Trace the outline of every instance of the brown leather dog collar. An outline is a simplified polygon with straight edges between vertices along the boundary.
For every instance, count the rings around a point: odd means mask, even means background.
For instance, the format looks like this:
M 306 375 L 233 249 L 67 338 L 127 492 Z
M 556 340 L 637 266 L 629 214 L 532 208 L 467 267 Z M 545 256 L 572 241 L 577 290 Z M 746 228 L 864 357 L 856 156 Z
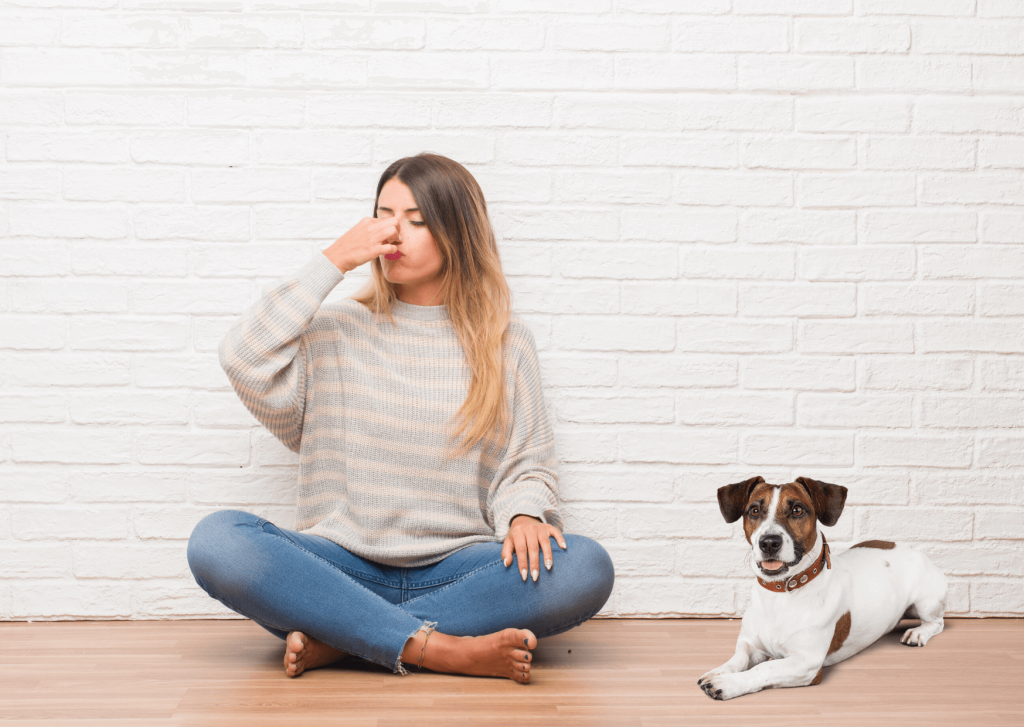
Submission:
M 793 576 L 784 581 L 766 581 L 759 577 L 757 579 L 758 583 L 764 588 L 774 593 L 789 592 L 797 589 L 809 583 L 827 568 L 831 568 L 829 548 L 824 536 L 822 534 L 823 546 L 821 556 L 809 567 L 800 573 Z

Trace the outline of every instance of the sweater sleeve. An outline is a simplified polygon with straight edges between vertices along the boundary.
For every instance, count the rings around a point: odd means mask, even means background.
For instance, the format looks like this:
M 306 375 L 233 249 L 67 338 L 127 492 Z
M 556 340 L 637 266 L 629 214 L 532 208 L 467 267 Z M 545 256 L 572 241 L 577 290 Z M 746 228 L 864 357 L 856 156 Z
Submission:
M 298 452 L 301 440 L 306 388 L 304 335 L 325 298 L 345 276 L 323 253 L 316 255 L 291 277 L 265 295 L 248 309 L 223 337 L 218 348 L 219 360 L 233 387 L 245 406 L 268 430 L 291 450 Z
M 514 391 L 511 411 L 512 419 L 511 433 L 505 455 L 493 481 L 489 505 L 491 522 L 495 525 L 495 536 L 503 539 L 507 533 L 512 517 L 521 514 L 529 515 L 562 529 L 562 519 L 558 509 L 558 477 L 553 436 L 542 391 L 538 361 L 533 335 L 525 325 L 519 324 L 509 334 L 511 348 L 514 352 Z

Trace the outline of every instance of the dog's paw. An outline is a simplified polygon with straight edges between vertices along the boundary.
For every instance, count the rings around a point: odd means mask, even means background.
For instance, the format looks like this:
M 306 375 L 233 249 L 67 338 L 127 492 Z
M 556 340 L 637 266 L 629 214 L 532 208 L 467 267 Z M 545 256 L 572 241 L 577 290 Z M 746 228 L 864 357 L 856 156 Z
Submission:
M 907 630 L 901 638 L 901 643 L 910 646 L 924 646 L 933 634 L 931 633 L 930 629 L 926 629 L 919 627 Z
M 718 700 L 727 700 L 741 695 L 746 693 L 741 687 L 736 674 L 718 674 L 710 672 L 698 681 L 699 685 L 710 698 Z

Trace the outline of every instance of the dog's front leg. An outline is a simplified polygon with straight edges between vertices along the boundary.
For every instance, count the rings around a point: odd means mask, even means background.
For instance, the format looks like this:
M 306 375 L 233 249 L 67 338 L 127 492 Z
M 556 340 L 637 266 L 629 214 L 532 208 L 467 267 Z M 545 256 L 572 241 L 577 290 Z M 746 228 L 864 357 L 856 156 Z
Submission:
M 708 695 L 714 699 L 724 700 L 774 687 L 793 687 L 810 685 L 814 680 L 823 663 L 823 657 L 813 656 L 798 653 L 785 658 L 765 661 L 747 670 L 731 673 L 721 673 L 708 679 L 701 686 Z
M 767 654 L 756 648 L 741 637 L 737 642 L 735 654 L 726 663 L 715 669 L 704 674 L 698 681 L 698 685 L 707 690 L 705 683 L 713 677 L 747 670 L 751 667 L 762 662 L 767 658 Z

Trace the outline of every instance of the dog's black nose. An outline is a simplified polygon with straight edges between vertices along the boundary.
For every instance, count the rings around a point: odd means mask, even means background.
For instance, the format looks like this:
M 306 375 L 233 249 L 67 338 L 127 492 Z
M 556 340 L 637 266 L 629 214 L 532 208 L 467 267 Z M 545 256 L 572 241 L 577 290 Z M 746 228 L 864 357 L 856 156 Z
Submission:
M 782 543 L 782 535 L 770 534 L 761 537 L 759 541 L 759 547 L 763 553 L 770 556 L 775 554 L 781 549 Z

